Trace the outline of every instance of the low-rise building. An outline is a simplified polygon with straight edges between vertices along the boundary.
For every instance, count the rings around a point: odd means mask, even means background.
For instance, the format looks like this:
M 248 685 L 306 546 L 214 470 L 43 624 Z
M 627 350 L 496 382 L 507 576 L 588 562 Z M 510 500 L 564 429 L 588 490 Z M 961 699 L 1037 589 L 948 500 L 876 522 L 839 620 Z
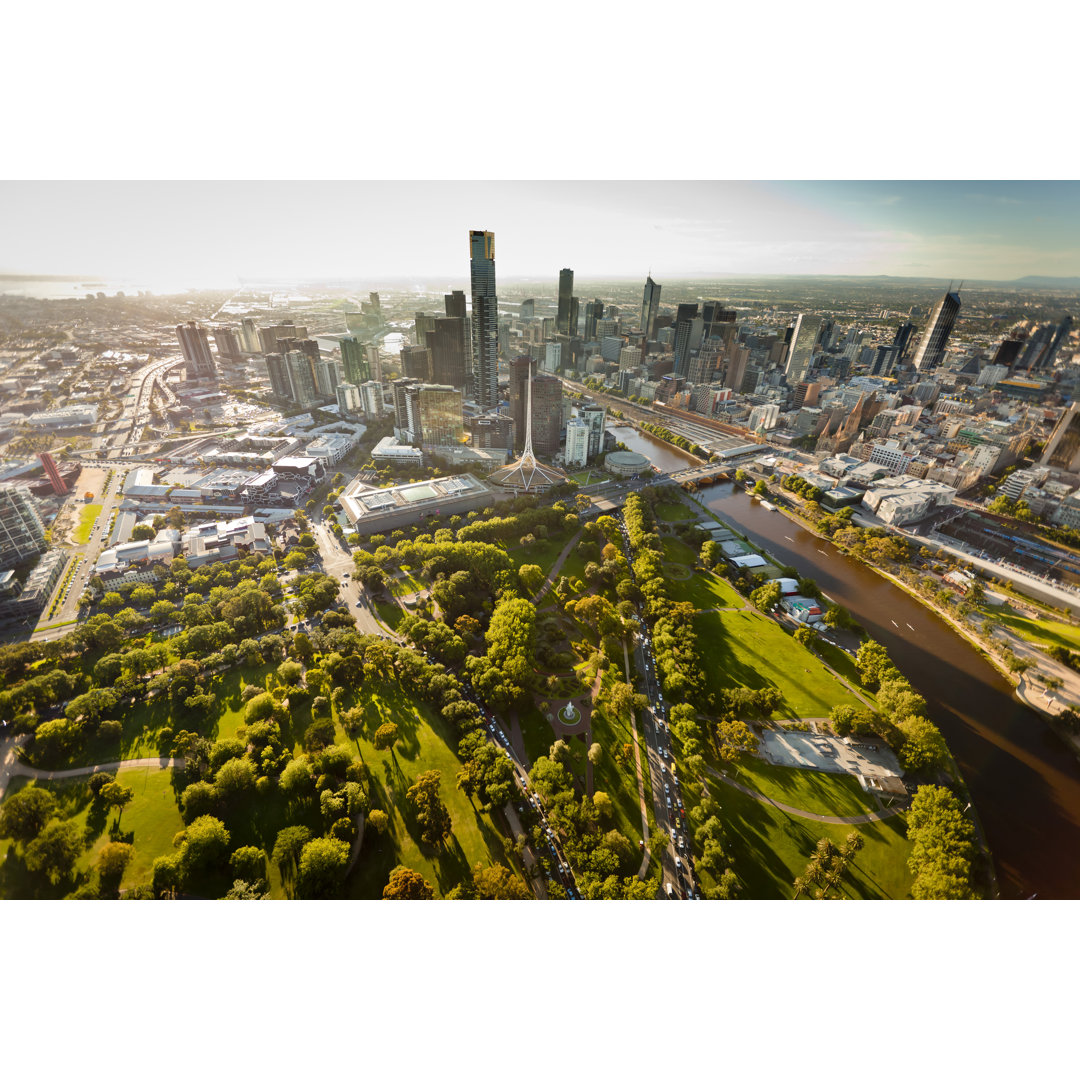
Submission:
M 887 524 L 900 525 L 920 520 L 939 507 L 952 504 L 957 491 L 949 485 L 929 480 L 903 476 L 884 478 L 874 482 L 864 496 L 863 505 Z
M 462 514 L 494 503 L 495 495 L 485 482 L 469 474 L 460 475 L 399 485 L 388 488 L 370 488 L 354 480 L 341 495 L 339 502 L 353 527 L 359 534 L 384 533 L 407 524 L 414 524 L 425 518 Z

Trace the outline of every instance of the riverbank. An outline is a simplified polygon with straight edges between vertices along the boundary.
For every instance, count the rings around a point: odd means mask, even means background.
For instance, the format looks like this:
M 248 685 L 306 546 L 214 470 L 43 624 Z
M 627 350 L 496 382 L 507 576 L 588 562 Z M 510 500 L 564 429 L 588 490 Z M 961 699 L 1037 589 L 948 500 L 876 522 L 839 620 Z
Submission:
M 978 846 L 977 865 L 981 866 L 987 896 L 992 899 L 1001 898 L 991 848 L 968 785 L 950 747 L 946 772 L 967 802 L 975 829 Z M 897 577 L 853 555 L 857 562 L 868 567 L 915 599 L 959 633 L 985 657 L 990 656 L 979 642 L 937 608 L 924 602 L 922 598 Z M 774 555 L 754 542 L 732 520 L 723 518 L 717 511 L 705 506 L 700 493 L 687 493 L 685 497 L 689 498 L 699 506 L 702 513 L 719 521 L 738 535 L 751 547 L 776 567 L 784 566 Z M 820 532 L 809 522 L 791 511 L 784 500 L 777 498 L 770 492 L 770 498 L 776 510 L 814 535 L 831 543 L 831 538 Z

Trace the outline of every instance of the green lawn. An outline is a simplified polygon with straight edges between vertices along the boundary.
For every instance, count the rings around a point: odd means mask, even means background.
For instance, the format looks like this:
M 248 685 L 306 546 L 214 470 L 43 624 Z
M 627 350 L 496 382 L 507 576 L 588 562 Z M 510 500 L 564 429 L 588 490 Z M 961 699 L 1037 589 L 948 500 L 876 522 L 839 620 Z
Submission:
M 733 869 L 743 884 L 740 899 L 791 899 L 793 878 L 802 874 L 819 838 L 828 837 L 838 846 L 853 829 L 863 837 L 865 847 L 856 854 L 844 877 L 842 895 L 855 899 L 902 899 L 910 897 L 911 878 L 905 865 L 912 845 L 906 838 L 905 814 L 897 815 L 882 822 L 854 826 L 821 824 L 785 813 L 710 778 L 710 791 L 721 805 L 720 815 L 727 835 L 724 846 L 733 859 Z M 683 793 L 689 811 L 693 800 Z M 708 885 L 707 875 L 701 876 Z
M 1051 619 L 1032 619 L 1012 614 L 1003 614 L 999 616 L 1002 624 L 1023 638 L 1043 647 L 1056 645 L 1080 651 L 1080 627 Z
M 755 611 L 715 612 L 697 616 L 695 626 L 709 692 L 740 686 L 756 688 L 774 684 L 784 696 L 785 704 L 775 715 L 785 717 L 826 717 L 835 704 L 851 704 L 862 707 L 860 702 L 839 682 L 809 650 L 800 645 L 774 621 Z
M 785 805 L 828 816 L 848 817 L 878 810 L 873 798 L 863 791 L 856 777 L 813 770 L 778 766 L 756 758 L 743 756 L 734 768 L 734 778 L 745 785 Z
M 103 509 L 103 505 L 99 503 L 92 503 L 81 507 L 79 525 L 75 528 L 72 535 L 74 544 L 85 544 L 89 541 L 92 528 Z
M 381 622 L 392 630 L 396 630 L 404 614 L 400 606 L 395 602 L 375 599 L 374 606 L 377 617 Z
M 671 522 L 688 521 L 697 517 L 691 509 L 681 502 L 675 503 L 660 502 L 654 505 L 654 512 L 657 519 L 664 522 Z
M 687 544 L 673 537 L 669 537 L 662 540 L 662 556 L 664 561 L 676 563 L 690 567 L 694 566 L 697 561 L 697 553 Z
M 637 776 L 633 753 L 621 761 L 617 757 L 624 744 L 634 744 L 630 724 L 608 716 L 605 710 L 596 709 L 591 716 L 592 737 L 602 748 L 601 761 L 593 769 L 594 791 L 604 791 L 611 799 L 614 809 L 614 819 L 607 827 L 614 827 L 628 837 L 635 846 L 643 837 L 640 804 L 638 799 Z M 647 765 L 642 752 L 642 768 L 647 771 Z M 639 737 L 643 733 L 639 724 Z
M 355 700 L 365 710 L 367 721 L 364 736 L 359 740 L 363 758 L 372 772 L 372 807 L 382 809 L 391 817 L 388 831 L 381 837 L 369 830 L 357 866 L 347 886 L 351 898 L 379 899 L 394 867 L 401 863 L 421 873 L 441 897 L 470 875 L 474 863 L 506 863 L 501 836 L 489 814 L 479 811 L 456 786 L 456 775 L 461 763 L 452 749 L 453 735 L 447 724 L 424 703 L 410 698 L 399 685 L 382 681 L 365 683 Z M 444 848 L 436 849 L 423 845 L 404 794 L 418 773 L 436 768 L 442 775 L 440 794 L 453 819 L 453 833 Z M 371 740 L 380 723 L 393 719 L 402 733 L 394 753 L 375 750 Z M 338 742 L 356 748 L 356 744 L 339 731 Z
M 122 890 L 150 882 L 153 859 L 173 852 L 173 836 L 184 827 L 172 782 L 172 770 L 144 767 L 121 767 L 116 778 L 135 792 L 134 798 L 121 816 L 119 838 L 134 845 L 134 856 L 121 882 Z M 74 820 L 85 830 L 89 846 L 76 863 L 75 879 L 54 887 L 28 873 L 20 857 L 13 854 L 5 860 L 12 845 L 10 841 L 0 841 L 0 894 L 6 898 L 58 898 L 69 895 L 87 878 L 101 848 L 111 840 L 109 829 L 116 820 L 116 813 L 94 805 L 85 777 L 53 782 L 30 781 L 52 791 L 59 801 L 61 820 Z M 16 778 L 7 790 L 8 797 L 27 785 L 25 778 Z

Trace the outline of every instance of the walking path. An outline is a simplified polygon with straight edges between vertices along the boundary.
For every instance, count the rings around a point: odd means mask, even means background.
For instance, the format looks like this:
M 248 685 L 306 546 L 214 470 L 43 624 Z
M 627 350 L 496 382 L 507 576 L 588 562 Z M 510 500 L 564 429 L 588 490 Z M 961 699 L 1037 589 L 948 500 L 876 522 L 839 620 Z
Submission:
M 720 781 L 761 802 L 770 804 L 788 814 L 821 823 L 851 825 L 864 824 L 884 820 L 903 812 L 904 807 L 895 807 L 867 814 L 843 817 L 817 814 L 783 804 L 734 780 L 709 767 L 708 772 Z
M 544 582 L 534 597 L 534 606 L 539 603 L 557 578 L 561 569 L 572 550 L 577 546 L 583 535 L 583 529 L 577 532 L 568 542 L 558 557 Z

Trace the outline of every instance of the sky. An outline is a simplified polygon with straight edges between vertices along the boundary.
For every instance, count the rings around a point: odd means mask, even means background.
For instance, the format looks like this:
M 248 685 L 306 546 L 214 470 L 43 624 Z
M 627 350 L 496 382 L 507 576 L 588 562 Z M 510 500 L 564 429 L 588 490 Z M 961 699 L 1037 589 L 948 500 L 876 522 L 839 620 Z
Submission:
M 9 180 L 0 182 L 0 273 L 94 275 L 146 285 L 229 286 L 241 279 L 464 279 L 468 273 L 468 230 L 495 231 L 497 273 L 505 277 L 555 277 L 562 266 L 587 276 L 662 277 L 721 274 L 840 274 L 1008 280 L 1030 274 L 1080 276 L 1080 183 L 1069 181 L 448 181 L 225 181 Z

